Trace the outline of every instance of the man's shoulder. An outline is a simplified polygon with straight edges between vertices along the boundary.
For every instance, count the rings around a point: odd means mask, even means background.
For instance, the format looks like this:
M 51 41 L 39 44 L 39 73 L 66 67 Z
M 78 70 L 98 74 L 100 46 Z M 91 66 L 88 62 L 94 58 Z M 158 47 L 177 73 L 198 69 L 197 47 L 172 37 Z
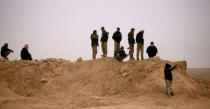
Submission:
M 121 32 L 117 32 L 117 31 L 113 34 L 121 34 Z
M 6 46 L 2 46 L 1 49 L 6 49 L 7 47 Z
M 141 33 L 139 31 L 136 36 L 139 36 Z
M 150 45 L 149 47 L 148 45 L 148 49 L 150 49 L 154 47 Z
M 156 49 L 156 46 L 151 46 L 151 47 Z

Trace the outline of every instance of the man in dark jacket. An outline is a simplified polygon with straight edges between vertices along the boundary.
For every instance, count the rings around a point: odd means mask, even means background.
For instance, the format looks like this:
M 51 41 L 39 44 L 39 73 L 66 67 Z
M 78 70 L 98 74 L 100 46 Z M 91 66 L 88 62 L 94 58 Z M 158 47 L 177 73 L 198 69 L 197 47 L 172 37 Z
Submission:
M 7 59 L 8 59 L 7 56 L 12 52 L 14 51 L 10 49 L 8 49 L 8 43 L 6 43 L 2 46 L 1 51 L 1 56 Z
M 112 38 L 114 41 L 114 52 L 115 54 L 117 50 L 120 49 L 120 43 L 122 39 L 122 35 L 120 31 L 120 28 L 118 27 L 116 32 L 114 33 Z
M 21 53 L 21 59 L 24 60 L 32 60 L 31 54 L 29 53 L 28 48 L 28 44 L 24 44 L 26 45 L 22 48 Z
M 127 55 L 124 50 L 124 47 L 122 46 L 121 45 L 120 49 L 117 50 L 115 54 L 115 58 L 119 61 L 123 61 L 123 58 L 124 60 L 127 56 Z
M 109 32 L 106 32 L 106 31 L 104 27 L 101 27 L 102 32 L 102 36 L 100 42 L 101 40 L 101 44 L 103 55 L 101 56 L 107 57 L 107 46 L 108 36 Z
M 98 41 L 98 37 L 97 32 L 95 29 L 91 35 L 91 43 L 92 49 L 93 53 L 92 51 L 92 56 L 93 60 L 96 59 L 97 51 L 97 46 L 99 46 Z
M 151 42 L 151 45 L 148 47 L 146 52 L 148 53 L 149 58 L 151 58 L 155 56 L 156 56 L 156 55 L 158 52 L 157 48 L 155 47 L 154 42 Z
M 139 50 L 141 50 L 141 59 L 143 60 L 144 59 L 143 55 L 144 51 L 144 37 L 143 39 L 144 30 L 141 30 L 136 36 L 137 48 L 137 52 L 136 57 L 138 61 L 139 59 Z
M 134 46 L 135 42 L 134 37 L 134 30 L 136 29 L 132 28 L 131 29 L 131 30 L 128 34 L 128 39 L 129 47 L 130 51 L 129 49 L 130 59 L 133 60 L 134 59 L 133 55 L 134 51 Z
M 170 96 L 174 96 L 174 95 L 171 88 L 173 78 L 172 75 L 171 71 L 175 69 L 176 67 L 177 66 L 172 67 L 171 65 L 167 63 L 165 66 L 164 72 L 166 84 L 166 95 Z

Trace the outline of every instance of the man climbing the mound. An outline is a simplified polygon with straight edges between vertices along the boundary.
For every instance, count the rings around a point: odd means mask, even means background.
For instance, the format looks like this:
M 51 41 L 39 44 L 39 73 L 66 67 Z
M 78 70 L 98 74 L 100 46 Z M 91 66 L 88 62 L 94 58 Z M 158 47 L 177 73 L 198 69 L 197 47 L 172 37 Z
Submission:
M 164 76 L 165 74 L 166 88 L 166 95 L 170 97 L 170 96 L 174 96 L 174 93 L 172 91 L 172 87 L 171 89 L 172 84 L 173 76 L 172 78 L 172 73 L 171 73 L 176 67 L 177 66 L 172 67 L 171 65 L 167 63 L 166 65 L 165 63 Z

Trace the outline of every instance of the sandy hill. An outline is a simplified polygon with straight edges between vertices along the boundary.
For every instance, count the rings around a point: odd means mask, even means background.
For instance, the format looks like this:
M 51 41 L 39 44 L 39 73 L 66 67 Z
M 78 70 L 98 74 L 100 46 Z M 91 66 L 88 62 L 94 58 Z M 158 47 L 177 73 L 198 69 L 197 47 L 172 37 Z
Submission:
M 1 59 L 0 62 L 0 97 L 5 99 L 11 97 L 24 97 L 28 98 L 53 97 L 57 99 L 71 99 L 71 103 L 74 104 L 81 105 L 81 107 L 87 107 L 94 106 L 97 104 L 85 105 L 85 104 L 91 97 L 97 99 L 101 99 L 101 97 L 114 97 L 133 98 L 144 95 L 161 94 L 165 94 L 165 83 L 164 76 L 163 72 L 165 63 L 169 63 L 173 65 L 177 65 L 177 69 L 173 71 L 173 75 L 174 79 L 173 84 L 173 90 L 176 95 L 187 97 L 193 97 L 210 95 L 209 91 L 210 87 L 199 80 L 194 79 L 188 75 L 186 71 L 187 67 L 187 63 L 185 61 L 175 62 L 170 62 L 157 57 L 151 61 L 150 59 L 146 60 L 135 61 L 119 62 L 114 59 L 110 58 L 105 58 L 99 59 L 92 61 L 84 61 L 80 59 L 76 62 L 71 62 L 61 59 L 46 59 L 49 61 L 47 63 L 40 61 L 9 61 Z M 72 100 L 74 96 L 75 97 L 81 100 L 76 101 Z M 1 107 L 1 100 L 0 102 L 0 109 Z M 84 103 L 77 103 L 81 101 Z

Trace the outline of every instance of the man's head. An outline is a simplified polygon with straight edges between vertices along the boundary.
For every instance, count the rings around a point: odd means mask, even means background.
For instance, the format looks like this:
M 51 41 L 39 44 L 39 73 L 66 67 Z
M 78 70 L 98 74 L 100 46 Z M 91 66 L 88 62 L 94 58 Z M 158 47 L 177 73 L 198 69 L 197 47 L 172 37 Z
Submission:
M 166 62 L 165 68 L 171 68 L 171 65 L 167 63 Z
M 143 34 L 144 34 L 144 30 L 139 31 Z
M 117 31 L 120 32 L 120 28 L 118 27 L 117 26 Z
M 124 50 L 124 47 L 122 46 L 119 48 L 122 50 Z
M 103 27 L 100 28 L 102 29 L 100 30 L 105 31 L 105 28 Z
M 150 45 L 154 45 L 154 42 L 151 42 Z
M 5 43 L 4 46 L 7 47 L 8 47 L 8 43 Z
M 131 32 L 134 33 L 135 29 L 133 28 L 131 28 Z
M 28 44 L 26 44 L 25 43 L 24 48 L 28 49 Z
M 94 35 L 97 35 L 97 31 L 95 29 L 93 32 Z

